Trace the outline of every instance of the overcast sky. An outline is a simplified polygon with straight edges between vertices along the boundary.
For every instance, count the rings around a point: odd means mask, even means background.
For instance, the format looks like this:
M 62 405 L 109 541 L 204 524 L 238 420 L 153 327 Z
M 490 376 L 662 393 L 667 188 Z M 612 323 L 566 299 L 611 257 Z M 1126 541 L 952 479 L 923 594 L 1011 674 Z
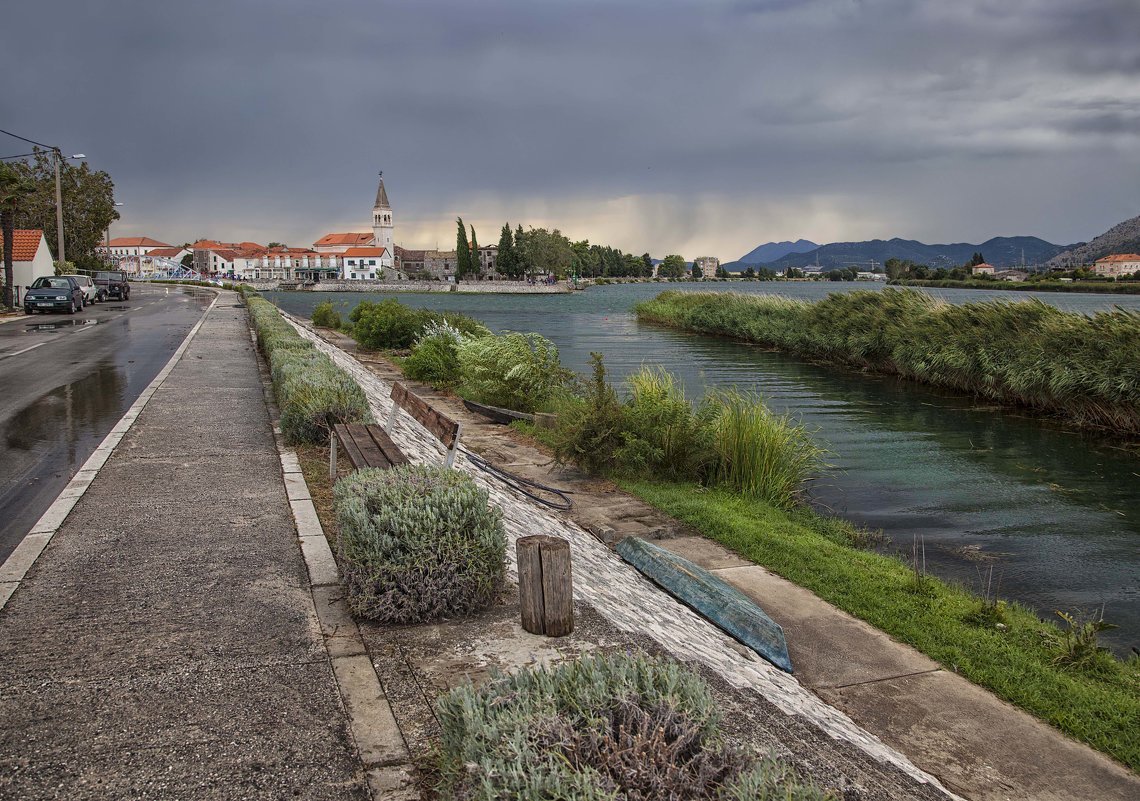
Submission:
M 627 0 L 453 0 L 359 1 L 265 0 L 39 0 L 4 6 L 0 47 L 0 127 L 86 155 L 93 167 L 111 173 L 123 216 L 111 235 L 148 235 L 174 244 L 199 237 L 306 245 L 328 231 L 368 230 L 377 172 L 382 169 L 394 211 L 397 243 L 410 247 L 453 247 L 456 215 L 476 225 L 481 243 L 496 241 L 502 221 L 560 228 L 567 235 L 642 253 L 737 258 L 761 242 L 802 237 L 819 242 L 899 236 L 928 242 L 981 241 L 994 235 L 1034 235 L 1059 243 L 1085 240 L 1140 212 L 1140 2 L 1136 0 Z M 23 152 L 19 142 L 0 135 L 1 155 Z

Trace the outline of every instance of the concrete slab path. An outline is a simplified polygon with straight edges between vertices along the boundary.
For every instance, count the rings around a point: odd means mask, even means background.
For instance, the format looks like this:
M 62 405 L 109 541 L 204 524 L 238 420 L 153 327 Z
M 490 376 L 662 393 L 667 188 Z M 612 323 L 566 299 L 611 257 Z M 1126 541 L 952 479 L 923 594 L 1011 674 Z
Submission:
M 365 772 L 324 642 L 285 487 L 244 311 L 227 295 L 212 311 L 176 366 L 153 395 L 0 613 L 0 798 L 135 799 L 369 799 Z

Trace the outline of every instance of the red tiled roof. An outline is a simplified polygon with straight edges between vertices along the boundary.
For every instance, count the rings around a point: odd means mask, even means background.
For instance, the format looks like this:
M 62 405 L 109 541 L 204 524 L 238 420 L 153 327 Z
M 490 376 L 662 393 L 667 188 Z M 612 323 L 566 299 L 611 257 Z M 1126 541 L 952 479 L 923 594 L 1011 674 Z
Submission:
M 356 247 L 347 249 L 342 255 L 344 256 L 365 257 L 369 256 L 374 257 L 382 256 L 385 252 L 385 248 L 367 247 Z
M 172 258 L 182 252 L 183 248 L 170 246 L 172 247 L 158 248 L 154 248 L 147 253 L 148 256 L 166 258 Z M 114 240 L 110 246 L 114 247 Z
M 32 261 L 35 257 L 43 236 L 42 229 L 14 229 L 13 234 L 13 261 Z M 3 238 L 0 234 L 0 247 L 3 242 Z
M 148 237 L 121 237 L 110 240 L 109 247 L 156 247 L 169 248 L 173 246 Z
M 974 265 L 972 269 L 976 270 L 981 269 L 988 269 L 992 270 L 995 269 L 993 266 L 987 263 L 983 263 L 976 265 Z
M 330 233 L 313 243 L 313 247 L 323 246 L 340 245 L 361 246 L 366 245 L 371 242 L 373 238 L 373 234 L 367 233 Z
M 1140 254 L 1112 254 L 1097 260 L 1097 263 L 1106 262 L 1125 262 L 1140 261 Z

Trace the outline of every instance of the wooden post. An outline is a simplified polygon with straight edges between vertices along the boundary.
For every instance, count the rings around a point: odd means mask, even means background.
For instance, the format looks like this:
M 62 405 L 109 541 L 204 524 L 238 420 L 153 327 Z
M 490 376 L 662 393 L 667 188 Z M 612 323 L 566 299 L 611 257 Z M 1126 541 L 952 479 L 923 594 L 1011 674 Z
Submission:
M 555 637 L 569 635 L 574 629 L 570 548 L 567 540 L 547 535 L 534 535 L 518 538 L 516 548 L 518 566 L 522 625 L 527 632 Z

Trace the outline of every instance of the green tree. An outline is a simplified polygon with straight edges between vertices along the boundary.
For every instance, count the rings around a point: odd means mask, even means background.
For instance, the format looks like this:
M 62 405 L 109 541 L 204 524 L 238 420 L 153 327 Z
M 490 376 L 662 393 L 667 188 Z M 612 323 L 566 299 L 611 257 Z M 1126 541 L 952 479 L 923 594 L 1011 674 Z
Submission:
M 461 218 L 457 218 L 457 264 L 455 274 L 456 281 L 462 280 L 466 275 L 472 271 L 471 256 L 470 246 L 469 246 L 466 227 Z
M 641 257 L 642 264 L 640 270 L 640 277 L 652 277 L 653 273 L 653 266 L 652 259 L 649 253 L 645 252 Z
M 69 259 L 82 268 L 101 269 L 104 263 L 95 256 L 96 248 L 102 244 L 108 226 L 120 217 L 114 206 L 114 185 L 106 171 L 93 171 L 85 161 L 77 164 L 65 161 L 60 166 L 61 190 L 66 253 Z M 32 190 L 17 207 L 14 217 L 14 228 L 42 229 L 48 242 L 53 244 L 57 241 L 55 203 L 55 154 L 37 147 L 31 161 L 10 164 L 12 168 L 33 184 Z
M 756 279 L 756 272 L 754 268 L 750 265 L 743 271 L 743 277 L 747 279 Z
M 703 275 L 702 271 L 695 258 L 691 266 L 691 274 L 692 278 L 697 279 L 701 279 Z
M 559 278 L 566 277 L 573 260 L 573 251 L 572 242 L 557 229 L 550 231 L 543 228 L 532 228 L 524 234 L 525 252 L 528 263 L 529 270 L 536 274 L 549 274 Z M 516 244 L 519 239 L 516 233 Z
M 515 248 L 513 235 L 508 222 L 503 224 L 498 245 L 497 268 L 499 273 L 513 279 L 521 278 L 521 272 Z
M 470 260 L 472 274 L 478 276 L 481 274 L 482 264 L 479 252 L 478 244 L 475 230 L 472 224 L 471 229 Z
M 5 308 L 12 308 L 14 303 L 13 291 L 14 279 L 13 250 L 16 212 L 23 201 L 34 192 L 34 186 L 30 179 L 7 163 L 0 162 L 0 232 L 3 238 L 4 289 L 3 302 Z
M 268 243 L 267 248 L 271 249 L 276 248 L 281 248 L 286 249 L 289 247 L 284 243 L 275 241 Z
M 520 276 L 533 274 L 533 263 L 530 256 L 529 239 L 520 222 L 517 226 L 514 237 L 515 241 L 515 256 L 517 264 L 516 268 Z
M 686 262 L 679 254 L 669 254 L 660 264 L 658 270 L 659 277 L 670 278 L 680 278 L 684 276 L 686 268 Z

